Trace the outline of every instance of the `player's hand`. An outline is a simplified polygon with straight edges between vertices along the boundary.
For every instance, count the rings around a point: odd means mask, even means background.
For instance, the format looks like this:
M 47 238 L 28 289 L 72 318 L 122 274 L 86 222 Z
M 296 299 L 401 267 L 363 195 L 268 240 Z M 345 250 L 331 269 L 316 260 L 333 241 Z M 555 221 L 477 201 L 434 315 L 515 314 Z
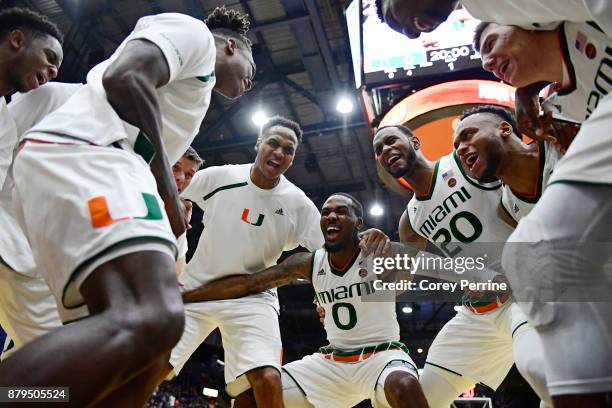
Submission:
M 325 314 L 325 309 L 322 307 L 317 305 L 316 309 L 318 316 L 319 314 L 319 319 L 321 324 L 324 324 Z
M 535 140 L 540 140 L 549 141 L 554 143 L 556 140 L 552 126 L 552 112 L 545 112 L 541 113 L 541 107 L 538 94 L 528 89 L 522 88 L 517 88 L 515 96 L 515 107 L 518 126 L 520 131 L 524 134 Z
M 363 256 L 373 255 L 375 257 L 379 257 L 388 255 L 390 247 L 390 239 L 380 230 L 373 228 L 367 230 L 359 235 L 360 240 L 359 245 L 362 251 Z
M 192 202 L 187 200 L 183 198 L 179 198 L 183 204 L 185 208 L 185 218 L 186 230 L 191 229 L 190 218 L 191 220 L 192 212 Z
M 553 144 L 561 154 L 565 154 L 567 149 L 579 131 L 581 127 L 581 125 L 577 123 L 572 123 L 556 120 L 553 119 L 552 125 L 554 129 L 557 142 Z

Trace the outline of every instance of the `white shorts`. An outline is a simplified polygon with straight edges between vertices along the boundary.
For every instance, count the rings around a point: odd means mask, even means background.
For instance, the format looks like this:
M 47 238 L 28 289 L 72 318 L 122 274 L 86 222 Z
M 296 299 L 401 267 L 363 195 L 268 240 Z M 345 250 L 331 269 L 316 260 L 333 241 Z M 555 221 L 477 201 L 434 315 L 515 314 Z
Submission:
M 61 326 L 89 316 L 86 305 L 72 309 L 67 309 L 58 304 L 43 278 L 34 271 L 31 271 L 32 276 L 24 275 L 13 270 L 0 263 L 0 325 L 7 334 L 9 339 L 5 344 L 11 346 L 4 349 L 0 356 L 0 360 L 3 360 L 20 348 L 39 337 Z
M 277 311 L 271 304 L 243 299 L 191 303 L 185 304 L 185 328 L 181 339 L 171 352 L 170 364 L 174 367 L 174 373 L 178 374 L 187 360 L 213 330 L 218 327 L 221 333 L 225 357 L 225 371 L 226 391 L 230 396 L 235 397 L 251 387 L 244 373 L 256 368 L 270 366 L 280 371 L 282 360 L 282 346 Z
M 12 348 L 3 352 L 1 358 L 3 359 L 24 345 L 62 325 L 58 312 L 56 302 L 44 280 L 39 276 L 30 277 L 15 272 L 0 264 L 0 324 L 4 330 L 13 342 Z
M 435 338 L 429 350 L 426 363 L 454 374 L 462 376 L 476 383 L 482 383 L 495 391 L 503 380 L 514 363 L 513 352 L 513 336 L 525 330 L 533 330 L 527 322 L 526 317 L 514 301 L 509 301 L 500 307 L 488 313 L 477 314 L 462 307 L 457 313 L 442 329 Z
M 176 256 L 176 240 L 173 235 L 164 208 L 163 203 L 157 192 L 156 182 L 147 164 L 136 154 L 113 147 L 105 147 L 83 144 L 60 145 L 56 144 L 42 144 L 28 141 L 16 157 L 14 165 L 15 191 L 14 198 L 17 217 L 30 243 L 38 269 L 58 301 L 67 308 L 80 307 L 84 302 L 79 292 L 80 286 L 90 273 L 102 264 L 123 255 L 146 250 L 165 252 L 170 256 Z
M 400 349 L 383 351 L 376 353 L 364 360 L 353 363 L 334 361 L 325 358 L 323 354 L 317 353 L 287 364 L 283 366 L 283 375 L 287 374 L 295 381 L 305 395 L 308 401 L 317 408 L 349 408 L 354 406 L 365 399 L 370 399 L 376 408 L 389 406 L 386 401 L 377 401 L 376 392 L 379 385 L 384 388 L 384 381 L 391 372 L 398 371 L 405 371 L 418 379 L 416 367 L 408 354 Z M 396 365 L 390 364 L 397 361 L 406 363 Z
M 612 279 L 610 273 L 610 243 L 612 235 L 612 187 L 593 186 L 586 183 L 567 184 L 559 183 L 547 188 L 539 202 L 527 217 L 523 218 L 506 245 L 503 258 L 504 269 L 520 305 L 537 331 L 544 349 L 546 377 L 550 394 L 554 396 L 561 395 L 602 393 L 612 391 Z
M 595 184 L 612 184 L 612 136 L 611 132 L 612 120 L 612 92 L 602 99 L 593 113 L 583 124 L 578 134 L 571 144 L 563 158 L 558 162 L 548 184 L 562 182 L 581 182 Z

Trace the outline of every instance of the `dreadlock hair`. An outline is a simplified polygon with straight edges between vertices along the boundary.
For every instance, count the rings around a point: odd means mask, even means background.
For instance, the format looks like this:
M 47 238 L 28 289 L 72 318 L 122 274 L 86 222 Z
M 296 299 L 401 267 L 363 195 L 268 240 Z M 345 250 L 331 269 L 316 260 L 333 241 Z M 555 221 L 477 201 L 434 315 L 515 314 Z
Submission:
M 250 26 L 250 23 L 248 15 L 238 12 L 240 11 L 228 9 L 224 6 L 221 6 L 214 9 L 205 20 L 206 25 L 211 31 L 216 40 L 223 41 L 229 38 L 235 38 L 239 40 L 250 50 L 252 45 L 250 40 L 246 36 Z
M 57 26 L 46 17 L 29 9 L 17 7 L 13 7 L 0 11 L 0 39 L 3 40 L 7 34 L 14 30 L 21 30 L 27 33 L 36 36 L 42 36 L 49 35 L 57 39 L 61 44 L 63 41 L 63 35 Z
M 505 108 L 498 106 L 484 104 L 486 105 L 479 105 L 475 107 L 469 109 L 463 112 L 460 118 L 461 121 L 470 116 L 481 113 L 486 113 L 491 114 L 497 117 L 502 120 L 507 122 L 511 125 L 513 132 L 517 138 L 522 140 L 521 133 L 514 115 L 511 111 Z

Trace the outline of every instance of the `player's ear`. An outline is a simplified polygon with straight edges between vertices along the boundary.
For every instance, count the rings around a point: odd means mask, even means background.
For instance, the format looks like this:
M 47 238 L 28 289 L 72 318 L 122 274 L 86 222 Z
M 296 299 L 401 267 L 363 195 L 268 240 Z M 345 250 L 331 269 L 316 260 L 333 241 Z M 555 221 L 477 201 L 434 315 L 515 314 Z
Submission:
M 507 138 L 511 136 L 512 136 L 513 130 L 513 129 L 509 122 L 503 121 L 500 124 L 500 129 L 502 137 Z
M 419 150 L 420 148 L 420 141 L 418 137 L 414 136 L 412 138 L 412 143 L 415 150 Z
M 258 138 L 254 147 L 254 150 L 257 154 L 261 141 L 261 137 L 258 137 Z
M 232 38 L 227 38 L 225 44 L 225 53 L 229 55 L 233 55 L 234 54 L 237 47 L 236 41 Z
M 9 33 L 8 38 L 10 46 L 14 49 L 17 50 L 21 48 L 25 45 L 26 45 L 26 37 L 24 32 L 20 30 L 14 30 Z
M 357 219 L 356 226 L 357 230 L 361 231 L 363 229 L 364 225 L 364 223 L 363 218 L 359 217 Z

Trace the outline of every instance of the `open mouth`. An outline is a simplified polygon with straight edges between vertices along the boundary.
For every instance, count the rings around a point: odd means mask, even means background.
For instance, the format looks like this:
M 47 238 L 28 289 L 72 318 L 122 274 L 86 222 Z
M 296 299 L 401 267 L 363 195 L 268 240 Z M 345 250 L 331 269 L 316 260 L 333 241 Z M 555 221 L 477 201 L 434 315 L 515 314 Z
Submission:
M 507 74 L 508 72 L 509 64 L 509 60 L 505 60 L 501 65 L 499 70 L 500 78 L 501 78 L 505 81 L 508 82 Z
M 36 76 L 36 78 L 38 82 L 39 86 L 43 85 L 47 82 L 46 79 L 44 75 L 40 73 L 37 73 Z
M 401 155 L 396 153 L 388 156 L 387 160 L 387 164 L 390 168 L 391 167 L 401 159 Z
M 281 165 L 278 161 L 271 159 L 266 162 L 266 165 L 275 169 L 279 169 L 281 166 Z
M 478 154 L 474 152 L 475 153 L 470 153 L 466 155 L 464 161 L 471 171 L 478 159 Z
M 341 230 L 341 228 L 335 225 L 328 225 L 325 230 L 325 234 L 328 239 L 336 239 L 339 234 Z

